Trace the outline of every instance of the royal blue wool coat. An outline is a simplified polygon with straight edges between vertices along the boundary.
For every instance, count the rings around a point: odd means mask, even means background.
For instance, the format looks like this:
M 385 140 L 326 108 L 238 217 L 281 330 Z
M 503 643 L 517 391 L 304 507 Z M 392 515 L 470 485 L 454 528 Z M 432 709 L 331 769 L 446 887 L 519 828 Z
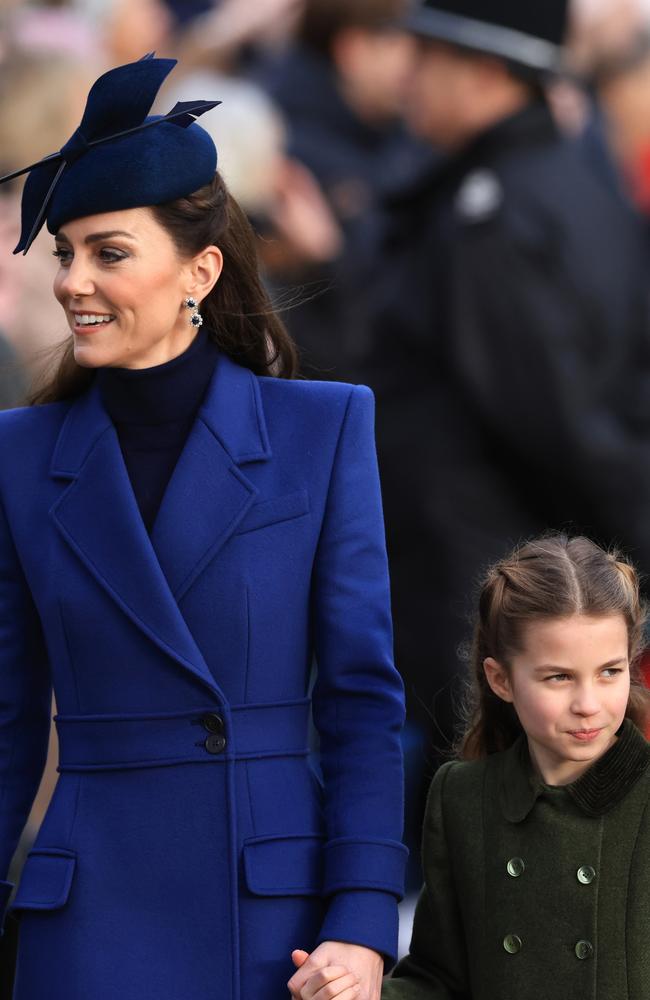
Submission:
M 278 1000 L 286 994 L 291 949 L 334 939 L 364 944 L 393 956 L 406 850 L 400 845 L 402 807 L 399 732 L 403 716 L 402 684 L 392 662 L 388 577 L 374 443 L 372 394 L 364 387 L 259 378 L 221 355 L 209 391 L 168 486 L 151 537 L 144 528 L 112 424 L 95 386 L 76 400 L 0 414 L 0 874 L 5 877 L 44 767 L 53 684 L 60 751 L 58 783 L 10 908 L 21 924 L 14 1000 Z M 307 763 L 310 708 L 319 738 L 322 781 Z M 309 675 L 315 658 L 317 671 L 312 695 Z M 12 886 L 0 882 L 4 905 Z

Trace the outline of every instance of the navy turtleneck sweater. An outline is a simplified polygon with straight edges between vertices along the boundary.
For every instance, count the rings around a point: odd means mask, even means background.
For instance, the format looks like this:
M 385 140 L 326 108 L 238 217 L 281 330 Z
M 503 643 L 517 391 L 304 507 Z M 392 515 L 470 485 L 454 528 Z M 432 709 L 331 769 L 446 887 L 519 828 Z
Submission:
M 103 402 L 116 428 L 125 463 L 146 530 L 151 531 L 166 488 L 203 400 L 218 359 L 218 349 L 203 327 L 184 353 L 164 364 L 145 369 L 102 368 L 98 370 L 97 375 Z

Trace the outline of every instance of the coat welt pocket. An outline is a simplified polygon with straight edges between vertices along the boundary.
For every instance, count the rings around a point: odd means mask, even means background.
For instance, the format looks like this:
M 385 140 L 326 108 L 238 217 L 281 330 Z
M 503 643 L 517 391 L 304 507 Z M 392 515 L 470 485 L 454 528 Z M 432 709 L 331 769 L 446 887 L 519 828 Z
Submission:
M 294 493 L 262 501 L 253 505 L 242 521 L 237 530 L 236 534 L 242 534 L 300 517 L 310 512 L 309 495 L 304 489 Z
M 315 834 L 299 836 L 280 836 L 256 838 L 243 842 L 243 858 L 247 885 L 252 894 L 264 896 L 279 896 L 296 895 L 317 896 L 322 894 L 325 838 Z
M 60 849 L 39 849 L 29 851 L 23 868 L 15 898 L 11 906 L 11 910 L 22 909 L 38 909 L 47 910 L 61 908 L 67 901 L 71 886 L 76 863 L 76 855 L 72 852 Z

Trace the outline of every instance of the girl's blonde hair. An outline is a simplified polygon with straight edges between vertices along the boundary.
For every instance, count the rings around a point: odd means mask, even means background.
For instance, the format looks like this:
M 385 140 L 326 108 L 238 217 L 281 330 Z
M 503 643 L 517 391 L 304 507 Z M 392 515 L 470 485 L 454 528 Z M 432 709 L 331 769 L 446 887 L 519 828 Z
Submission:
M 512 656 L 522 651 L 525 627 L 534 622 L 580 614 L 593 616 L 622 615 L 627 625 L 631 686 L 626 715 L 644 732 L 650 708 L 650 694 L 640 681 L 639 660 L 642 652 L 646 609 L 640 598 L 638 576 L 633 566 L 614 551 L 606 551 L 588 538 L 559 534 L 541 537 L 525 543 L 489 569 L 481 587 L 471 655 L 471 677 L 465 704 L 465 730 L 458 747 L 459 756 L 465 759 L 477 759 L 509 747 L 523 731 L 512 705 L 501 700 L 488 686 L 483 667 L 484 659 L 491 657 L 508 667 Z

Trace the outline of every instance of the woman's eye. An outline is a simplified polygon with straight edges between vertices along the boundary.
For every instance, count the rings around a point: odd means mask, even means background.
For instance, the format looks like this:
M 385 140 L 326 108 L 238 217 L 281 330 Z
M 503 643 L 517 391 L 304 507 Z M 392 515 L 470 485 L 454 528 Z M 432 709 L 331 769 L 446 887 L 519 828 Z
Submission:
M 125 259 L 127 255 L 123 252 L 112 248 L 102 248 L 99 252 L 100 259 L 105 263 L 114 263 Z
M 57 258 L 62 266 L 69 261 L 72 255 L 71 251 L 61 248 L 57 248 L 52 251 L 53 255 Z

